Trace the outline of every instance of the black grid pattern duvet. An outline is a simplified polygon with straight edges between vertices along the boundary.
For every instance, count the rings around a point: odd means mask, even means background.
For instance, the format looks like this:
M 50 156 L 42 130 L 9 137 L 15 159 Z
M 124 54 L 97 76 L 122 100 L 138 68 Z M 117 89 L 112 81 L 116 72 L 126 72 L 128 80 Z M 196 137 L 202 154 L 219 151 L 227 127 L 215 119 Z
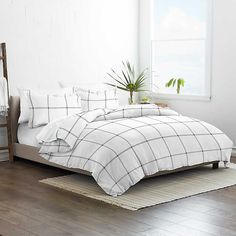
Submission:
M 205 122 L 194 119 L 188 117 L 180 116 L 172 110 L 149 105 L 145 106 L 128 107 L 110 112 L 100 109 L 69 118 L 60 124 L 60 128 L 55 130 L 55 140 L 47 143 L 47 127 L 45 127 L 42 147 L 40 153 L 45 159 L 58 164 L 72 168 L 79 168 L 91 172 L 93 177 L 105 192 L 113 196 L 121 195 L 133 185 L 140 181 L 144 176 L 151 175 L 163 170 L 171 170 L 185 166 L 191 166 L 197 164 L 213 161 L 229 161 L 232 147 L 232 142 L 225 134 L 215 127 Z

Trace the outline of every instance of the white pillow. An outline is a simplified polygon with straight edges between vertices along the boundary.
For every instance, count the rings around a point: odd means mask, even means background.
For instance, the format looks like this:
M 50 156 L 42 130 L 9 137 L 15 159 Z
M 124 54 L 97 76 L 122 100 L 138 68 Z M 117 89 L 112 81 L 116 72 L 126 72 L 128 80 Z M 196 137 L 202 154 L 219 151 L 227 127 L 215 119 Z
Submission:
M 75 94 L 67 95 L 69 94 L 59 95 L 41 95 L 29 93 L 29 109 L 30 113 L 28 127 L 33 128 L 43 125 L 47 124 L 52 121 L 55 120 L 65 117 L 69 115 L 77 114 L 82 112 L 81 107 L 81 102 L 80 97 L 79 97 Z
M 20 97 L 20 116 L 18 122 L 19 123 L 24 123 L 29 121 L 29 109 L 28 105 L 29 103 L 28 99 L 29 97 L 29 93 L 39 94 L 43 95 L 44 94 L 57 95 L 61 94 L 61 95 L 66 93 L 67 94 L 72 94 L 73 90 L 72 88 L 47 90 L 29 89 L 22 89 L 18 88 L 18 90 Z
M 81 103 L 83 112 L 84 111 L 88 111 L 100 108 L 115 109 L 117 109 L 119 105 L 118 100 L 116 93 L 116 89 L 112 90 L 97 91 L 87 90 L 79 88 L 74 88 L 74 92 L 80 97 L 81 97 Z

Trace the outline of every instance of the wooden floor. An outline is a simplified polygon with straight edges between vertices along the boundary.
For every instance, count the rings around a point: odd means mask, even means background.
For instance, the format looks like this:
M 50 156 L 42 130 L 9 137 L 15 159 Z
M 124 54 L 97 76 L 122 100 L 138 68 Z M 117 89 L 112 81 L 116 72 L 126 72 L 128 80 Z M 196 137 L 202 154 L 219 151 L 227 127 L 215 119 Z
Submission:
M 104 236 L 105 235 L 114 236 L 118 235 L 123 236 L 127 235 L 131 236 L 135 235 L 142 236 L 146 235 L 161 236 L 175 236 L 216 235 L 225 236 L 236 235 L 236 186 L 203 194 L 166 204 L 134 212 L 112 206 L 95 201 L 39 183 L 38 180 L 48 177 L 63 175 L 68 172 L 26 161 L 18 160 L 13 165 L 6 162 L 0 163 L 0 235 L 4 236 L 11 235 L 21 236 L 26 235 L 55 236 L 68 235 Z

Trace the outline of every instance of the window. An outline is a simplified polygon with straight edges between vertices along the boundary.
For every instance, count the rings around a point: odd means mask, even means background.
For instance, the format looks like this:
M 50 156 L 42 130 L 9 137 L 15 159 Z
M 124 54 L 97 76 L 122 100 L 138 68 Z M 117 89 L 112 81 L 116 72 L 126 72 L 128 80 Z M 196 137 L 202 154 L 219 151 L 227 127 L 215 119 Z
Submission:
M 185 87 L 181 91 L 181 95 L 189 95 L 210 97 L 210 91 L 211 65 L 210 61 L 211 55 L 211 41 L 210 36 L 211 16 L 210 12 L 211 8 L 211 0 L 153 0 L 152 5 L 152 13 L 151 58 L 151 69 L 152 73 L 151 78 L 151 90 L 156 93 L 161 94 L 176 94 L 176 90 L 173 88 L 166 88 L 165 85 L 171 78 L 183 78 L 185 81 Z

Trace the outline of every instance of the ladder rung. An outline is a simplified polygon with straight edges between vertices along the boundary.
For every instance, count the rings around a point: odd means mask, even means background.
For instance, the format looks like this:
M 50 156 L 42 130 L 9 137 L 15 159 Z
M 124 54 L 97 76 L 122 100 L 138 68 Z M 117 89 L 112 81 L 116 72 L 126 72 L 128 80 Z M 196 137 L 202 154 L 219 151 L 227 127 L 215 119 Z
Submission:
M 0 150 L 7 150 L 9 148 L 7 147 L 0 147 Z
M 5 58 L 2 56 L 0 56 L 0 60 L 3 60 Z
M 7 124 L 0 124 L 0 128 L 5 127 L 7 127 Z

